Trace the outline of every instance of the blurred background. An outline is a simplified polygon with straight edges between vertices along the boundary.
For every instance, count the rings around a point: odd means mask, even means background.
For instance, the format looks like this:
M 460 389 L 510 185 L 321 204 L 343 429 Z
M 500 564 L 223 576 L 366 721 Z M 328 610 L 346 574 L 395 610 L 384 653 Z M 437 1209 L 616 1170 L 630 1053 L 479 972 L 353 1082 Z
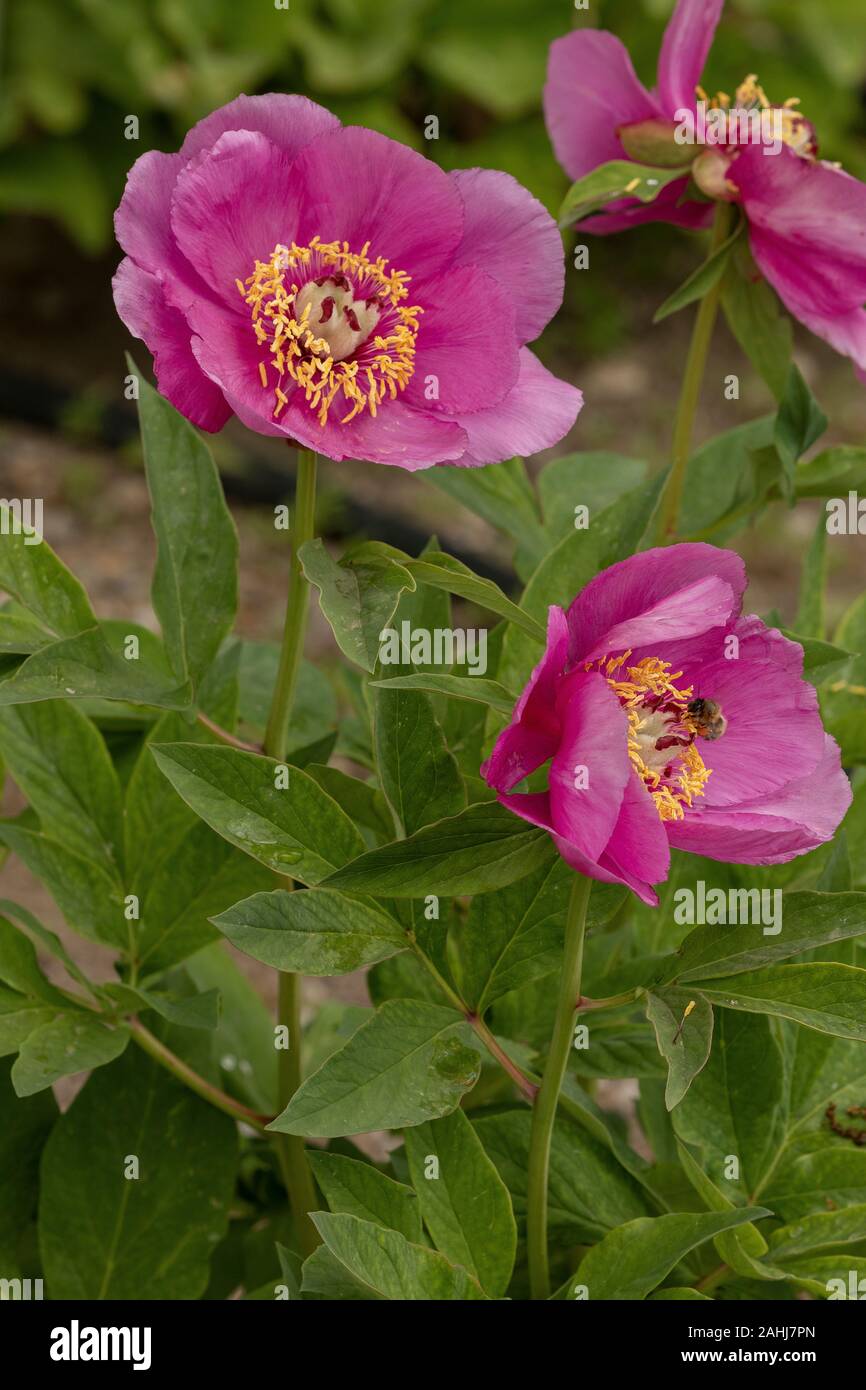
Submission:
M 123 401 L 124 348 L 148 371 L 148 352 L 130 339 L 114 313 L 109 281 L 119 258 L 111 223 L 129 165 L 148 148 L 175 150 L 190 124 L 243 91 L 300 91 L 329 106 L 345 121 L 365 124 L 416 147 L 448 168 L 480 164 L 509 170 L 555 212 L 566 186 L 548 143 L 539 108 L 548 44 L 576 23 L 610 28 L 627 43 L 643 81 L 652 84 L 659 43 L 673 0 L 593 0 L 587 12 L 567 0 L 285 0 L 152 0 L 0 0 L 0 209 L 0 296 L 4 325 L 0 355 L 0 494 L 44 497 L 47 538 L 87 585 L 100 613 L 147 619 L 152 547 L 133 407 Z M 548 365 L 583 388 L 588 404 L 562 451 L 607 449 L 662 465 L 692 311 L 652 328 L 652 311 L 703 257 L 696 237 L 652 226 L 614 239 L 590 239 L 590 270 L 568 274 L 565 306 L 538 346 Z M 754 70 L 774 101 L 796 95 L 817 127 L 823 155 L 866 178 L 866 4 L 853 0 L 729 0 L 704 83 L 727 91 Z M 345 464 L 326 467 L 319 526 L 335 540 L 369 533 L 413 549 L 435 530 L 443 543 L 483 571 L 509 583 L 509 552 L 501 537 L 425 482 L 374 466 Z M 243 627 L 249 637 L 275 636 L 283 600 L 282 556 L 269 508 L 292 490 L 292 463 L 284 447 L 231 426 L 212 441 L 242 533 Z M 793 514 L 775 506 L 742 542 L 754 575 L 753 607 L 792 616 L 797 559 L 815 522 L 808 504 Z M 797 360 L 833 423 L 832 440 L 861 443 L 866 426 L 866 397 L 848 362 L 799 333 Z M 705 391 L 702 438 L 765 412 L 772 400 L 723 326 L 719 326 L 709 381 L 740 373 L 741 400 L 725 403 L 720 385 Z M 857 588 L 855 542 L 834 546 L 830 618 L 844 609 Z M 424 140 L 425 116 L 439 117 L 439 140 Z M 139 139 L 125 139 L 129 115 L 138 119 Z

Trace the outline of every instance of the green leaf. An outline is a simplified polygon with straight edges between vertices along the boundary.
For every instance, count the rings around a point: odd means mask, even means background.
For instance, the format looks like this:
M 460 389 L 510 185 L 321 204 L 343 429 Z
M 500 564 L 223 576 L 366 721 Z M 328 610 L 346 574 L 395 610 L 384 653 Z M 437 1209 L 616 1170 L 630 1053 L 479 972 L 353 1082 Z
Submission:
M 691 1149 L 708 1178 L 733 1200 L 742 1201 L 757 1191 L 769 1202 L 773 1194 L 760 1186 L 774 1166 L 785 1132 L 786 1110 L 785 1072 L 781 1053 L 768 1018 L 723 1010 L 716 1014 L 712 1049 L 708 1063 L 695 1078 L 681 1103 L 670 1113 L 677 1137 Z M 733 1176 L 732 1158 L 736 1160 L 737 1176 Z
M 390 839 L 394 833 L 394 826 L 388 805 L 380 789 L 370 783 L 348 775 L 337 768 L 311 763 L 306 765 L 305 770 L 322 788 L 357 824 L 371 830 L 381 838 Z
M 866 1258 L 855 1256 L 846 1253 L 822 1256 L 806 1256 L 786 1262 L 787 1274 L 808 1292 L 823 1298 L 838 1299 L 863 1298 L 862 1290 L 866 1287 Z
M 123 1027 L 109 1029 L 95 1017 L 83 1012 L 63 1014 L 38 1028 L 25 1039 L 12 1069 L 12 1080 L 17 1096 L 27 1096 L 43 1090 L 62 1077 L 101 1067 L 117 1058 L 125 1049 L 129 1041 L 129 1031 Z
M 84 589 L 44 541 L 33 544 L 33 535 L 20 529 L 16 532 L 7 506 L 0 508 L 2 531 L 0 537 L 0 588 L 19 603 L 45 630 L 47 635 L 61 638 L 73 636 L 96 626 L 96 619 Z
M 184 996 L 111 983 L 105 987 L 106 993 L 116 1002 L 123 1013 L 132 1013 L 151 1008 L 169 1022 L 181 1027 L 212 1031 L 216 1029 L 220 1016 L 220 994 L 216 989 Z
M 770 1214 L 765 1208 L 753 1207 L 725 1213 L 677 1213 L 633 1221 L 611 1232 L 584 1257 L 573 1283 L 585 1286 L 592 1301 L 640 1301 L 662 1282 L 689 1252 L 720 1233 Z
M 774 935 L 765 934 L 763 925 L 744 923 L 700 926 L 689 934 L 666 973 L 680 985 L 690 980 L 701 989 L 705 981 L 758 969 L 812 949 L 866 934 L 866 893 L 833 893 L 805 892 L 787 892 L 783 899 L 782 931 Z M 737 913 L 739 917 L 760 915 L 754 910 L 756 890 L 737 890 Z
M 516 1249 L 517 1232 L 508 1191 L 464 1112 L 459 1108 L 449 1115 L 405 1131 L 405 1142 L 411 1176 L 425 1222 L 438 1249 L 450 1260 L 466 1269 L 492 1299 L 504 1296 L 511 1277 Z
M 282 765 L 272 759 L 228 747 L 175 743 L 152 748 L 153 756 L 180 796 L 217 833 L 276 872 L 313 884 L 362 851 L 364 846 L 359 832 L 339 806 L 303 770 L 288 768 L 288 786 L 277 789 L 276 772 Z
M 714 1238 L 714 1243 L 721 1259 L 736 1273 L 743 1277 L 774 1281 L 785 1277 L 784 1272 L 763 1260 L 769 1246 L 757 1227 L 750 1223 L 735 1229 L 721 1233 Z M 693 1187 L 709 1209 L 716 1212 L 734 1210 L 736 1204 L 710 1179 L 685 1146 L 678 1142 L 677 1151 L 681 1166 Z
M 198 686 L 233 624 L 237 603 L 237 535 L 209 449 L 187 420 L 141 377 L 130 358 L 129 368 L 139 379 L 139 418 L 157 552 L 152 588 L 153 607 L 161 626 L 169 660 L 179 682 Z
M 474 898 L 464 927 L 460 932 L 461 985 L 466 999 L 480 1015 L 498 998 L 520 985 L 553 972 L 560 964 L 563 947 L 563 921 L 574 874 L 557 854 L 553 860 L 505 889 Z M 590 904 L 596 907 L 596 899 L 591 895 Z
M 702 265 L 689 275 L 682 285 L 667 298 L 654 315 L 653 322 L 658 323 L 697 300 L 705 297 L 718 283 L 726 271 L 730 257 L 735 245 L 743 233 L 746 225 L 745 219 L 741 218 L 736 228 L 726 241 L 713 252 Z
M 435 717 L 431 700 L 421 691 L 377 690 L 373 704 L 374 747 L 380 784 L 402 833 L 408 836 L 428 824 L 459 813 L 466 805 L 466 791 L 456 760 L 448 748 L 441 728 Z
M 19 991 L 30 999 L 57 1008 L 68 1008 L 68 1002 L 58 989 L 47 980 L 40 969 L 35 950 L 29 938 L 4 918 L 0 916 L 0 980 L 15 990 Z
M 62 963 L 68 975 L 86 990 L 92 992 L 93 987 L 88 979 L 72 959 L 58 936 L 47 928 L 28 910 L 7 899 L 0 899 L 0 912 L 14 919 L 30 936 L 35 938 L 47 951 Z
M 543 552 L 539 557 L 539 564 L 551 547 L 551 539 L 557 541 L 577 531 L 575 507 L 586 506 L 592 526 L 595 517 L 645 481 L 647 473 L 647 462 L 608 451 L 586 451 L 560 456 L 544 466 L 538 478 L 538 487 L 548 540 Z
M 46 701 L 35 705 L 0 708 L 0 753 L 13 777 L 37 814 L 44 832 L 115 876 L 122 862 L 122 813 L 119 781 L 102 737 L 94 724 L 68 701 Z
M 347 657 L 369 672 L 374 671 L 380 648 L 380 635 L 394 615 L 401 592 L 415 589 L 415 581 L 410 572 L 387 554 L 387 547 L 371 542 L 356 547 L 338 562 L 333 560 L 320 538 L 306 542 L 300 549 L 299 556 L 306 577 L 319 590 L 321 608 L 341 649 Z
M 418 560 L 406 557 L 404 563 L 412 575 L 420 582 L 462 597 L 483 607 L 521 628 L 539 641 L 544 641 L 545 633 L 541 625 L 511 601 L 494 582 L 477 575 L 459 560 L 443 552 L 426 551 Z
M 512 538 L 517 544 L 516 566 L 519 574 L 526 568 L 530 573 L 543 556 L 547 543 L 534 491 L 522 459 L 516 458 L 481 468 L 441 465 L 425 473 L 425 480 Z
M 387 1002 L 298 1089 L 286 1109 L 267 1127 L 278 1132 L 324 1137 L 406 1127 L 450 1113 L 476 1081 L 481 1067 L 478 1051 L 468 1045 L 469 1030 L 459 1013 L 451 1009 L 418 1001 L 396 1000 Z
M 794 623 L 794 628 L 809 638 L 821 640 L 825 637 L 825 592 L 827 577 L 827 536 L 826 517 L 821 514 L 802 566 L 798 608 Z
M 0 682 L 0 705 L 11 705 L 51 699 L 104 699 L 169 709 L 186 709 L 191 702 L 191 686 L 179 687 L 167 664 L 159 639 L 135 623 L 118 624 L 107 623 L 45 646 L 27 658 L 12 674 Z M 126 660 L 122 653 L 125 634 L 135 636 L 139 643 L 139 660 Z
M 235 905 L 213 919 L 215 925 L 236 948 L 269 966 L 308 975 L 334 975 L 345 974 L 393 955 L 409 946 L 407 936 L 400 924 L 370 900 L 327 890 L 288 891 L 261 892 Z
M 866 1237 L 866 1204 L 856 1204 L 838 1210 L 819 1212 L 775 1230 L 769 1238 L 769 1249 L 774 1260 L 786 1264 L 795 1257 L 824 1250 L 838 1251 L 839 1247 L 862 1243 Z
M 68 849 L 64 845 L 48 836 L 10 823 L 0 823 L 0 841 L 16 854 L 33 874 L 45 883 L 69 923 L 77 932 L 91 940 L 122 949 L 128 945 L 128 924 L 124 917 L 123 890 L 119 878 L 110 876 L 91 861 Z
M 737 246 L 732 262 L 727 266 L 722 284 L 721 301 L 728 325 L 741 348 L 778 401 L 784 396 L 792 352 L 793 337 L 791 322 L 774 291 L 758 271 L 746 243 L 742 242 Z
M 785 490 L 789 497 L 793 496 L 796 464 L 799 459 L 816 441 L 827 428 L 827 419 L 808 387 L 797 366 L 791 363 L 774 430 L 774 444 L 783 466 L 783 475 Z
M 336 1302 L 357 1301 L 380 1301 L 382 1296 L 348 1270 L 326 1246 L 320 1244 L 303 1264 L 302 1285 L 302 1296 L 303 1300 Z M 268 1299 L 273 1297 L 272 1286 L 269 1286 Z
M 151 1299 L 199 1299 L 207 1286 L 210 1254 L 225 1232 L 237 1165 L 237 1137 L 234 1123 L 183 1086 L 134 1046 L 119 1061 L 95 1073 L 57 1124 L 44 1151 L 39 1214 L 40 1243 L 48 1292 L 52 1299 L 101 1300 L 138 1300 L 144 1290 Z M 138 1178 L 126 1176 L 130 1155 L 138 1159 Z
M 16 1256 L 18 1239 L 30 1224 L 35 1214 L 39 1183 L 39 1165 L 43 1149 L 57 1117 L 57 1106 L 51 1093 L 46 1091 L 25 1100 L 15 1095 L 9 1077 L 9 1064 L 0 1067 L 0 1259 L 5 1277 L 13 1277 L 18 1273 Z
M 478 1285 L 463 1269 L 457 1269 L 440 1254 L 420 1245 L 413 1244 L 397 1231 L 385 1230 L 378 1225 L 347 1214 L 314 1213 L 312 1218 L 328 1249 L 351 1274 L 375 1294 L 386 1299 L 404 1301 L 426 1301 L 483 1300 L 485 1296 Z
M 408 1240 L 418 1244 L 423 1242 L 421 1210 L 418 1198 L 411 1188 L 393 1180 L 372 1164 L 337 1154 L 310 1149 L 309 1158 L 315 1179 L 325 1196 L 332 1213 L 350 1215 L 400 1233 Z
M 640 1183 L 617 1159 L 608 1139 L 596 1138 L 567 1116 L 558 1116 L 552 1140 L 549 1186 L 549 1223 L 552 1240 L 558 1244 L 584 1243 L 600 1239 L 607 1231 L 625 1221 L 653 1213 L 657 1209 Z M 515 1214 L 522 1229 L 526 1222 L 531 1113 L 527 1107 L 478 1116 L 472 1123 L 511 1194 Z
M 825 641 L 801 635 L 783 628 L 781 633 L 790 640 L 798 643 L 803 648 L 804 662 L 803 676 L 816 686 L 827 680 L 831 673 L 839 669 L 853 655 L 850 651 Z
M 569 189 L 559 211 L 558 220 L 560 228 L 569 228 L 577 221 L 602 208 L 609 202 L 622 198 L 631 198 L 646 204 L 652 203 L 667 184 L 684 179 L 683 167 L 665 168 L 642 165 L 629 161 L 616 160 L 596 167 L 592 172 L 577 180 Z
M 866 970 L 838 963 L 784 964 L 765 970 L 701 984 L 701 990 L 710 999 L 727 1008 L 777 1015 L 835 1036 L 866 1041 Z
M 375 688 L 387 690 L 426 691 L 457 699 L 476 702 L 509 715 L 518 699 L 496 681 L 470 676 L 459 676 L 448 674 L 422 673 L 373 681 L 369 683 Z
M 257 990 L 239 968 L 221 940 L 197 952 L 185 962 L 184 971 L 199 991 L 218 990 L 222 1003 L 222 1011 L 213 1039 L 214 1055 L 219 1059 L 224 1088 L 261 1113 L 273 1114 L 277 1107 L 277 1053 L 274 1047 L 273 1021 Z
M 0 1057 L 8 1056 L 19 1051 L 26 1038 L 42 1026 L 52 1021 L 56 1014 L 56 1009 L 43 1004 L 37 1005 L 25 996 L 0 987 Z
M 27 655 L 39 649 L 51 641 L 51 636 L 43 627 L 28 617 L 3 610 L 0 614 L 0 652 L 18 655 Z
M 682 1099 L 694 1078 L 707 1062 L 711 1048 L 713 1025 L 713 1010 L 703 996 L 696 992 L 690 997 L 689 990 L 676 989 L 646 994 L 646 1015 L 654 1027 L 659 1050 L 669 1066 L 665 1095 L 667 1109 L 672 1110 Z
M 364 854 L 323 882 L 324 887 L 397 897 L 436 895 L 445 897 L 486 891 L 510 884 L 552 858 L 550 837 L 543 831 L 532 828 L 494 801 L 472 805 L 458 815 L 423 828 L 410 837 Z
M 798 464 L 795 474 L 795 488 L 798 497 L 843 498 L 847 501 L 847 494 L 851 491 L 863 491 L 866 487 L 866 447 L 844 445 L 827 448 L 810 460 Z

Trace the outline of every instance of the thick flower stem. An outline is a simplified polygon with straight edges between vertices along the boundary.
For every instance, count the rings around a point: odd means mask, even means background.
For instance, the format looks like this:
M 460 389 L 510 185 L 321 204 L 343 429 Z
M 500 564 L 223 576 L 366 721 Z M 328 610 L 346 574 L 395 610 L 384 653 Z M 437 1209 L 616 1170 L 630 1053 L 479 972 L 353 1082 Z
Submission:
M 554 1029 L 542 1080 L 533 1108 L 528 1170 L 527 1245 L 531 1297 L 536 1300 L 547 1299 L 550 1295 L 547 1230 L 549 1161 L 555 1116 L 572 1040 L 574 1020 L 579 999 L 586 915 L 591 886 L 591 879 L 576 874 L 567 911 L 565 930 L 565 943 Z
M 717 281 L 700 302 L 689 348 L 674 425 L 671 467 L 660 501 L 655 532 L 656 543 L 671 544 L 676 538 L 686 472 L 690 456 L 693 430 L 713 329 L 715 325 L 721 292 L 721 279 Z M 718 202 L 711 235 L 710 256 L 729 238 L 737 208 L 732 204 Z
M 264 742 L 264 752 L 280 762 L 285 756 L 289 722 L 303 650 L 309 606 L 310 591 L 300 563 L 299 550 L 314 534 L 317 459 L 313 452 L 299 449 L 294 513 L 292 526 L 289 586 L 279 666 Z M 288 1193 L 302 1254 L 308 1255 L 320 1241 L 308 1214 L 317 1206 L 313 1181 L 302 1137 L 278 1133 L 275 1138 L 283 1179 Z M 280 972 L 278 979 L 278 1022 L 285 1031 L 285 1045 L 278 1051 L 278 1093 L 280 1112 L 286 1107 L 300 1084 L 300 978 L 294 973 Z

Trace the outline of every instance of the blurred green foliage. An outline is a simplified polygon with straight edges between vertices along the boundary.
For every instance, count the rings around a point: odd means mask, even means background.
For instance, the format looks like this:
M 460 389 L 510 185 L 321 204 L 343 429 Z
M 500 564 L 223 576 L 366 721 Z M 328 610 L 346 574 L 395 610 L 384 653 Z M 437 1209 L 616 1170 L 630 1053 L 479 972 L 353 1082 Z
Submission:
M 111 216 L 132 159 L 148 148 L 174 149 L 190 123 L 243 91 L 301 91 L 330 106 L 345 120 L 363 123 L 422 149 L 450 168 L 481 164 L 508 169 L 551 207 L 557 205 L 565 183 L 550 151 L 539 109 L 550 40 L 577 24 L 591 22 L 621 35 L 643 80 L 652 84 L 659 41 L 673 0 L 595 0 L 588 12 L 575 10 L 572 0 L 287 0 L 195 0 L 8 0 L 2 15 L 2 85 L 0 89 L 0 209 L 47 215 L 59 220 L 82 249 L 96 254 L 111 242 Z M 729 90 L 754 70 L 774 101 L 796 94 L 819 132 L 823 154 L 866 176 L 866 157 L 855 139 L 865 128 L 863 88 L 866 81 L 866 4 L 854 0 L 730 0 L 710 60 L 705 86 Z M 124 139 L 124 117 L 139 118 L 139 140 Z M 426 116 L 439 117 L 439 140 L 424 140 Z

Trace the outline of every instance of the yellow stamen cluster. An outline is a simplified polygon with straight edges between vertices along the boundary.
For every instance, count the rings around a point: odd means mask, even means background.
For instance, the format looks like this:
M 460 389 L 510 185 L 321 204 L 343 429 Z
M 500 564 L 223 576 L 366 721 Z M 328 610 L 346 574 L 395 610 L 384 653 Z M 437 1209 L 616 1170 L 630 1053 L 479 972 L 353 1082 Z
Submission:
M 797 153 L 805 157 L 814 157 L 815 147 L 811 124 L 797 109 L 801 98 L 794 97 L 786 99 L 780 106 L 775 108 L 758 82 L 756 74 L 749 74 L 736 89 L 733 99 L 726 92 L 718 92 L 712 99 L 700 85 L 696 87 L 697 96 L 706 103 L 708 107 L 726 111 L 737 110 L 746 111 L 759 109 L 778 111 L 781 124 L 780 136 L 784 144 L 788 145 Z
M 693 687 L 680 688 L 677 684 L 683 673 L 671 671 L 670 664 L 655 657 L 643 658 L 633 666 L 624 666 L 632 652 L 628 650 L 619 656 L 588 663 L 586 669 L 599 669 L 622 704 L 629 722 L 628 753 L 633 766 L 653 796 L 660 818 L 664 821 L 684 819 L 685 807 L 691 807 L 694 797 L 702 795 L 712 771 L 705 766 L 695 743 L 671 747 L 665 754 L 664 763 L 672 768 L 672 775 L 667 779 L 660 770 L 647 765 L 640 735 L 649 719 L 657 717 L 655 707 L 646 705 L 647 697 L 658 697 L 664 704 L 676 706 L 676 712 L 667 712 L 672 724 L 694 734 L 694 723 L 686 708 L 693 695 Z
M 387 394 L 393 400 L 406 387 L 414 372 L 415 345 L 422 308 L 405 306 L 409 276 L 403 271 L 387 269 L 387 259 L 369 259 L 369 242 L 358 252 L 351 252 L 347 242 L 322 243 L 315 235 L 308 246 L 276 246 L 267 261 L 256 261 L 254 271 L 245 281 L 237 279 L 237 288 L 251 310 L 253 330 L 267 357 L 257 364 L 261 385 L 268 390 L 275 374 L 273 418 L 277 418 L 287 404 L 286 377 L 304 392 L 305 399 L 323 427 L 336 397 L 340 394 L 351 407 L 340 423 L 346 423 L 367 409 L 373 417 Z M 327 340 L 316 335 L 309 323 L 309 304 L 297 318 L 293 309 L 302 284 L 311 278 L 336 274 L 352 278 L 359 297 L 377 296 L 393 320 L 384 334 L 373 334 L 352 358 L 334 362 Z

